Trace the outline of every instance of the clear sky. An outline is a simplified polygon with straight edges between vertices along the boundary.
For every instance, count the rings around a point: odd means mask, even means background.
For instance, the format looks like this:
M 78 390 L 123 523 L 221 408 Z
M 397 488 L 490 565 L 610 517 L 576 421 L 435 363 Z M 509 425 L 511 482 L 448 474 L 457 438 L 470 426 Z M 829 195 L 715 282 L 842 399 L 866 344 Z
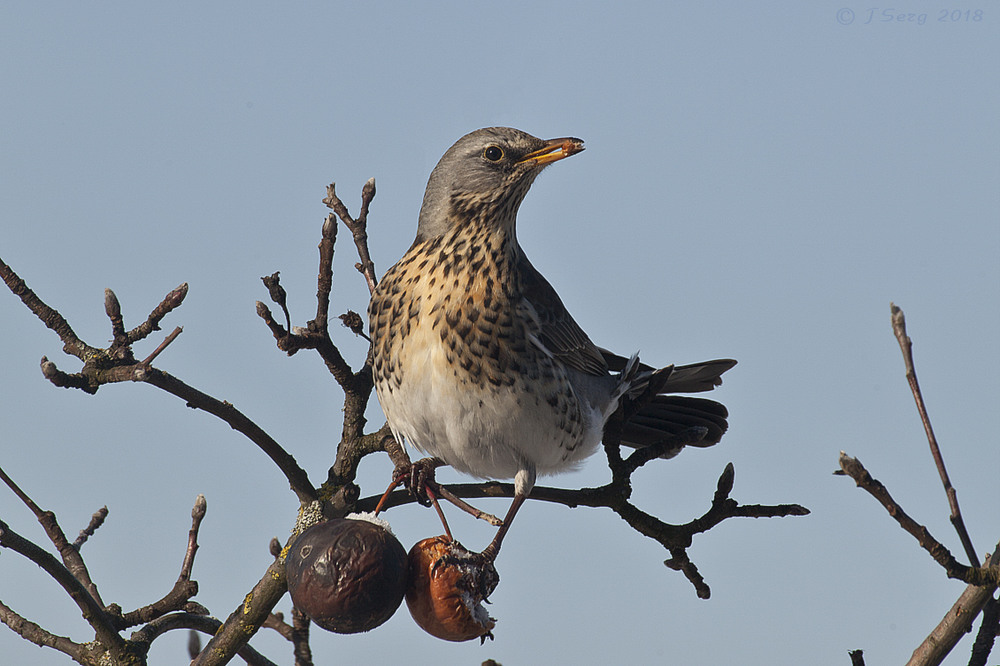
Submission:
M 325 477 L 340 430 L 340 394 L 316 355 L 283 356 L 253 309 L 266 296 L 258 277 L 280 271 L 298 325 L 315 313 L 316 250 L 329 181 L 356 211 L 361 185 L 374 175 L 379 185 L 370 220 L 371 250 L 380 274 L 411 244 L 426 176 L 453 140 L 478 126 L 511 125 L 542 137 L 579 136 L 588 150 L 550 168 L 536 183 L 520 211 L 520 243 L 597 344 L 661 365 L 732 356 L 740 361 L 715 396 L 731 408 L 731 430 L 719 445 L 644 469 L 635 480 L 638 506 L 676 523 L 702 514 L 727 461 L 736 464 L 735 498 L 744 503 L 801 503 L 813 511 L 808 518 L 727 521 L 696 540 L 689 553 L 713 589 L 711 600 L 699 600 L 685 578 L 661 565 L 667 554 L 606 511 L 526 504 L 504 546 L 491 613 L 499 619 L 494 643 L 448 644 L 421 633 L 404 610 L 371 634 L 345 637 L 314 631 L 316 663 L 506 663 L 848 664 L 849 649 L 863 648 L 870 664 L 902 663 L 963 591 L 869 497 L 833 472 L 841 449 L 861 459 L 912 515 L 962 558 L 889 324 L 890 300 L 904 308 L 928 405 L 974 544 L 982 554 L 997 544 L 1000 298 L 1000 9 L 991 1 L 948 7 L 915 1 L 888 12 L 848 1 L 833 3 L 556 3 L 533 2 L 363 3 L 2 3 L 0 15 L 0 255 L 92 345 L 105 345 L 112 334 L 103 311 L 103 288 L 115 289 L 131 327 L 180 282 L 191 284 L 187 302 L 163 323 L 185 329 L 156 365 L 245 412 L 293 453 L 317 483 Z M 110 519 L 83 551 L 105 598 L 130 609 L 161 597 L 177 577 L 195 496 L 209 500 L 195 569 L 200 601 L 222 618 L 235 609 L 269 564 L 268 540 L 287 537 L 298 504 L 281 475 L 256 448 L 224 424 L 147 385 L 103 387 L 96 396 L 54 388 L 38 372 L 43 354 L 69 372 L 80 365 L 12 295 L 0 293 L 0 462 L 73 535 L 105 503 Z M 0 552 L 0 599 L 31 620 L 82 642 L 92 635 L 69 599 L 34 565 Z M 365 309 L 367 294 L 346 241 L 338 249 L 333 313 Z M 405 546 L 440 531 L 433 513 L 412 505 L 387 514 Z M 32 646 L 0 626 L 0 653 L 8 664 L 65 664 L 66 656 Z M 12 494 L 0 487 L 0 518 L 41 544 L 45 536 Z M 540 482 L 570 487 L 604 483 L 609 476 L 599 453 L 581 472 Z M 478 550 L 489 541 L 490 529 L 450 511 L 458 538 Z M 389 478 L 389 463 L 369 458 L 360 470 L 364 495 L 380 492 Z M 150 663 L 184 663 L 185 634 L 156 641 Z M 292 663 L 288 645 L 265 630 L 252 643 L 277 663 Z M 335 338 L 356 365 L 365 347 L 339 328 Z M 947 663 L 966 664 L 969 637 Z M 483 505 L 502 515 L 507 500 Z

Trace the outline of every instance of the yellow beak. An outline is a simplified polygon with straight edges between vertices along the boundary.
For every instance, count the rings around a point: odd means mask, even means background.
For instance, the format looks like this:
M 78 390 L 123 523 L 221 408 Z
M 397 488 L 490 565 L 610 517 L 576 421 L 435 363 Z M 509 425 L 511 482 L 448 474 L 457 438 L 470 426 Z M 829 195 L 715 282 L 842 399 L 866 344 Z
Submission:
M 564 137 L 549 140 L 545 142 L 545 146 L 524 156 L 518 163 L 533 162 L 537 166 L 543 166 L 573 155 L 584 150 L 583 142 L 581 139 L 570 137 Z

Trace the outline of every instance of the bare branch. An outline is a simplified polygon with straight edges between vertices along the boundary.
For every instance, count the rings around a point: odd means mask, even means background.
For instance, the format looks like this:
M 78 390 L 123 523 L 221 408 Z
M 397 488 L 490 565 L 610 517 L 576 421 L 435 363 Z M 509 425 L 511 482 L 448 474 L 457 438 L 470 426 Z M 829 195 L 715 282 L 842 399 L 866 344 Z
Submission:
M 913 520 L 891 496 L 883 484 L 872 477 L 859 460 L 841 452 L 839 460 L 841 471 L 855 480 L 856 484 L 877 499 L 903 529 L 917 539 L 918 543 L 943 567 L 949 577 L 959 579 L 971 585 L 1000 585 L 1000 567 L 969 567 L 958 562 L 946 547 L 933 537 L 926 528 Z
M 69 656 L 79 663 L 83 663 L 88 650 L 85 646 L 74 642 L 68 638 L 51 633 L 35 623 L 24 618 L 0 601 L 0 620 L 21 637 L 41 647 L 50 647 Z
M 913 653 L 906 666 L 928 666 L 940 664 L 962 638 L 971 631 L 973 622 L 992 598 L 995 588 L 986 586 L 969 585 L 941 621 Z M 986 566 L 997 560 L 987 557 Z
M 102 606 L 70 571 L 49 553 L 30 541 L 17 534 L 4 522 L 0 520 L 0 547 L 10 548 L 38 565 L 60 584 L 79 607 L 83 616 L 95 631 L 98 640 L 105 649 L 116 655 L 124 654 L 126 648 L 125 641 L 118 633 L 114 622 Z
M 295 666 L 313 666 L 312 655 L 309 643 L 309 634 L 310 620 L 308 616 L 297 608 L 293 607 L 292 611 L 293 625 L 292 639 L 294 647 Z
M 993 648 L 996 638 L 1000 632 L 1000 600 L 991 596 L 984 607 L 982 615 L 982 624 L 974 642 L 971 657 L 968 666 L 985 666 Z
M 317 308 L 314 322 L 316 329 L 326 331 L 328 327 L 328 320 L 330 304 L 330 294 L 332 289 L 333 261 L 338 228 L 334 214 L 330 213 L 325 220 L 322 228 L 320 245 L 318 246 L 320 255 L 317 285 Z
M 133 634 L 130 641 L 147 653 L 151 642 L 168 631 L 178 629 L 192 629 L 208 635 L 214 635 L 220 628 L 223 623 L 214 618 L 190 613 L 181 612 L 165 615 L 151 622 Z M 249 646 L 244 645 L 234 653 L 252 666 L 276 666 L 273 662 Z M 199 656 L 204 657 L 206 651 L 204 648 Z M 234 655 L 230 654 L 227 661 Z
M 130 345 L 145 338 L 154 331 L 160 330 L 159 323 L 169 313 L 181 305 L 188 292 L 188 283 L 183 283 L 176 288 L 169 292 L 150 314 L 145 322 L 127 333 L 127 344 Z
M 729 497 L 733 487 L 734 473 L 733 466 L 729 463 L 720 477 L 711 507 L 704 515 L 683 525 L 672 525 L 638 509 L 627 500 L 631 492 L 629 476 L 614 479 L 605 486 L 575 490 L 536 486 L 527 499 L 557 503 L 573 508 L 580 506 L 611 508 L 636 531 L 660 543 L 672 554 L 666 565 L 685 574 L 694 586 L 699 597 L 707 599 L 710 593 L 708 586 L 688 557 L 685 549 L 691 545 L 693 535 L 707 531 L 727 519 L 735 517 L 779 517 L 808 515 L 809 510 L 797 504 L 779 505 L 740 505 Z M 456 496 L 467 498 L 500 497 L 514 497 L 514 484 L 489 482 L 481 484 L 452 484 L 439 486 Z M 399 490 L 388 495 L 381 508 L 385 509 L 417 501 L 409 491 Z M 380 498 L 372 495 L 357 502 L 356 511 L 373 511 Z
M 103 524 L 108 514 L 107 505 L 92 514 L 89 524 L 79 534 L 77 538 L 72 544 L 75 549 L 79 551 L 82 546 Z
M 167 346 L 175 340 L 183 330 L 181 327 L 175 327 L 175 329 L 162 341 L 160 345 L 141 362 L 140 365 L 148 368 L 156 357 L 165 350 Z
M 293 457 L 262 429 L 231 404 L 217 399 L 189 386 L 172 375 L 151 367 L 142 380 L 184 400 L 189 407 L 203 410 L 218 417 L 250 439 L 272 460 L 285 475 L 291 487 L 302 503 L 316 500 L 316 491 L 309 481 L 307 473 L 300 467 Z
M 930 446 L 930 450 L 946 493 L 951 511 L 950 519 L 960 539 L 968 559 L 973 567 L 980 567 L 980 562 L 962 517 L 957 497 L 957 492 L 951 484 L 928 414 L 917 379 L 912 353 L 912 342 L 906 332 L 904 312 L 891 302 L 891 319 L 893 331 L 901 348 L 906 369 L 906 376 L 915 400 L 918 411 Z
M 0 468 L 0 479 L 15 493 L 34 515 L 59 553 L 64 565 L 73 577 L 87 592 L 97 604 L 104 606 L 95 584 L 77 547 L 68 541 L 53 512 L 43 510 Z
M 346 207 L 336 194 L 335 189 L 335 184 L 331 183 L 327 189 L 327 197 L 323 200 L 326 205 L 334 211 L 352 233 L 360 261 L 356 266 L 365 278 L 370 292 L 374 292 L 377 282 L 374 264 L 371 259 L 368 247 L 367 222 L 367 217 L 370 204 L 376 194 L 375 179 L 371 178 L 363 185 L 361 210 L 357 219 L 352 218 Z
M 197 582 L 191 580 L 191 575 L 195 554 L 198 548 L 197 539 L 201 523 L 207 511 L 207 505 L 204 495 L 198 495 L 192 513 L 192 525 L 189 531 L 188 542 L 180 573 L 172 589 L 161 599 L 151 604 L 142 607 L 124 615 L 123 620 L 126 626 L 133 626 L 147 622 L 171 612 L 181 610 L 192 611 L 189 607 L 189 600 L 197 594 L 199 587 Z
M 262 578 L 245 598 L 242 604 L 233 612 L 216 632 L 197 658 L 192 662 L 191 666 L 220 666 L 227 663 L 236 654 L 267 620 L 274 607 L 287 590 L 284 564 L 279 560 L 275 560 L 269 567 Z
M 9 288 L 45 325 L 56 333 L 64 344 L 63 348 L 65 352 L 83 360 L 89 355 L 97 351 L 80 340 L 65 319 L 55 310 L 44 303 L 9 266 L 0 259 L 0 274 Z

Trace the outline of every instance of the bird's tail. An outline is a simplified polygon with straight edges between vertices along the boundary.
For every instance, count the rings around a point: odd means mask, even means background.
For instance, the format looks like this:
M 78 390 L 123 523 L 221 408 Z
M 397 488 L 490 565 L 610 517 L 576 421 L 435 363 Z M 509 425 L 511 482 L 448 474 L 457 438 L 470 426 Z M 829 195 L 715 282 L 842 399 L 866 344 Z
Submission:
M 624 397 L 625 401 L 638 400 L 637 408 L 624 424 L 621 437 L 623 444 L 635 447 L 666 445 L 661 457 L 668 458 L 676 456 L 685 445 L 707 447 L 718 443 L 728 427 L 728 410 L 721 404 L 710 399 L 666 394 L 701 392 L 711 390 L 722 383 L 721 375 L 736 364 L 736 360 L 722 359 L 683 366 L 671 366 L 656 370 L 638 363 L 637 357 L 626 360 L 620 357 L 609 359 L 609 365 L 618 365 L 623 379 L 631 376 L 630 387 Z M 625 362 L 619 365 L 616 359 Z

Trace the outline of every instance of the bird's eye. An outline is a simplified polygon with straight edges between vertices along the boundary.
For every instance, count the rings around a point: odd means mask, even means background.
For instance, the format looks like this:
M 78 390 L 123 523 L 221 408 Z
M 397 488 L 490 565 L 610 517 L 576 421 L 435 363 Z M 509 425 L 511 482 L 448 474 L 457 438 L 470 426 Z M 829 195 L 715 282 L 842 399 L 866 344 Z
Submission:
M 499 146 L 491 145 L 484 150 L 483 157 L 492 162 L 499 162 L 504 156 L 504 152 Z

